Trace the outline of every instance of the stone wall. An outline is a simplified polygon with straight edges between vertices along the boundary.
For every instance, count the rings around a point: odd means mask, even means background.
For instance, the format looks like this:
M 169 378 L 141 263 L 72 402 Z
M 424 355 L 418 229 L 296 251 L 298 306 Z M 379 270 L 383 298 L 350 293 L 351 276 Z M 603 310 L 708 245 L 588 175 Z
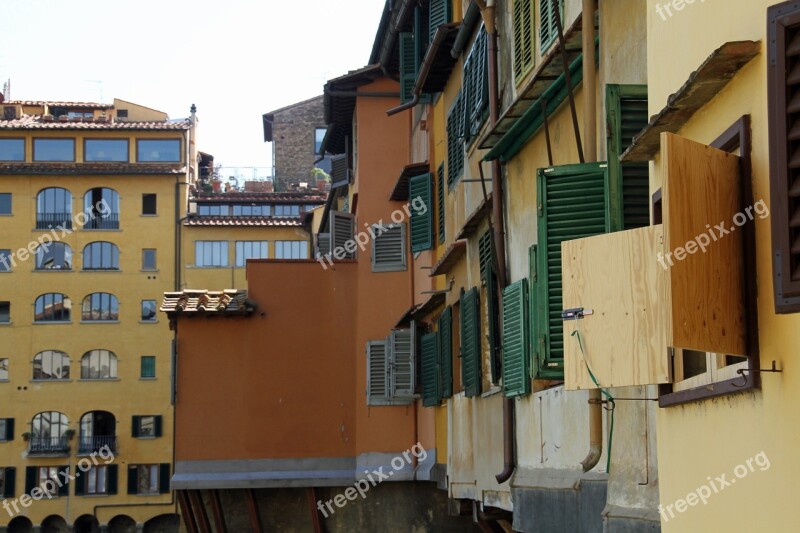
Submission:
M 314 167 L 314 161 L 319 157 L 314 153 L 315 143 L 315 128 L 325 128 L 323 113 L 323 97 L 321 96 L 274 112 L 273 133 L 273 145 L 275 165 L 275 185 L 277 191 L 286 191 L 291 183 L 307 182 L 311 184 L 317 182 L 311 172 Z

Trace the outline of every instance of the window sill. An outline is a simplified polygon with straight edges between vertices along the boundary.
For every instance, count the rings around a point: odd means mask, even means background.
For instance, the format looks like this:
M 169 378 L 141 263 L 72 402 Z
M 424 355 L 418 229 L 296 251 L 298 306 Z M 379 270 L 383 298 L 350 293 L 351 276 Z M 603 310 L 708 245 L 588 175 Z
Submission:
M 142 381 L 157 381 L 157 378 L 153 377 L 140 377 L 139 380 Z
M 74 270 L 70 269 L 34 269 L 30 272 L 37 273 L 55 273 L 74 272 Z
M 115 229 L 97 228 L 81 228 L 81 231 L 94 232 L 121 232 L 124 231 L 120 228 Z
M 106 498 L 110 496 L 109 494 L 104 493 L 102 494 L 76 494 L 75 496 L 81 497 L 92 498 Z M 90 454 L 79 454 L 76 456 L 80 457 L 82 456 L 86 457 L 90 457 Z
M 9 322 L 0 322 L 0 327 L 5 326 L 9 326 L 13 325 L 13 322 L 11 321 L 7 321 Z
M 190 268 L 195 269 L 227 269 L 232 267 L 226 266 L 228 265 L 222 266 L 201 266 L 195 265 Z
M 73 323 L 71 320 L 69 321 L 33 321 L 32 324 L 37 325 L 68 325 Z
M 80 323 L 83 324 L 119 324 L 121 320 L 81 320 Z
M 69 383 L 73 381 L 72 379 L 32 379 L 28 381 L 31 383 Z
M 157 269 L 141 269 L 140 272 L 145 273 L 157 273 L 161 270 Z
M 79 382 L 116 382 L 121 381 L 121 379 L 117 377 L 118 378 L 80 378 L 76 380 Z
M 148 217 L 150 218 L 157 217 L 160 215 L 156 214 L 140 214 L 140 217 Z
M 503 392 L 503 389 L 500 387 L 493 387 L 487 391 L 481 394 L 480 398 L 485 398 L 490 397 Z
M 142 324 L 156 324 L 160 322 L 157 320 L 139 320 L 139 323 Z
M 85 273 L 89 273 L 93 274 L 100 273 L 120 273 L 123 271 L 120 269 L 83 269 L 79 272 Z
M 669 392 L 662 392 L 659 396 L 659 407 L 663 408 L 685 404 L 698 401 L 721 397 L 743 392 L 753 391 L 759 389 L 752 373 L 749 372 L 737 378 L 716 382 L 685 390 Z M 665 385 L 664 387 L 670 387 L 670 385 Z

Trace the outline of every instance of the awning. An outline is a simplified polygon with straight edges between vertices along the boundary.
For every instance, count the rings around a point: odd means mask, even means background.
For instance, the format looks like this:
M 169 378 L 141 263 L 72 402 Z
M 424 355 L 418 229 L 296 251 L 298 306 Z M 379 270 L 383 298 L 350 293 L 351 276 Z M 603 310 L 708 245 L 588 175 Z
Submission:
M 467 219 L 455 239 L 467 239 L 474 235 L 480 225 L 485 217 L 489 216 L 492 209 L 492 193 L 489 193 L 486 199 L 485 198 Z
M 410 178 L 416 176 L 424 174 L 430 171 L 428 162 L 422 163 L 415 163 L 405 166 L 401 172 L 391 193 L 389 199 L 393 201 L 407 201 L 409 198 L 409 182 Z
M 433 267 L 429 276 L 436 276 L 448 273 L 466 253 L 467 240 L 457 240 L 448 247 L 443 255 Z

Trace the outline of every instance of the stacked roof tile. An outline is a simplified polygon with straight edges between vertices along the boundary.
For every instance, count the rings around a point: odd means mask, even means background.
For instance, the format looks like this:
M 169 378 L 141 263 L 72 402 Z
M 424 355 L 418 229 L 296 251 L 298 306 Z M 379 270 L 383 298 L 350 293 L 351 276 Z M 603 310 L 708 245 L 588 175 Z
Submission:
M 255 308 L 257 304 L 247 299 L 247 292 L 243 290 L 230 289 L 221 291 L 195 290 L 186 289 L 180 292 L 165 292 L 160 310 L 168 314 L 215 314 L 219 315 L 230 314 L 250 314 Z
M 184 226 L 210 226 L 233 227 L 302 227 L 302 220 L 297 217 L 246 216 L 211 216 L 203 215 L 201 216 L 190 216 L 184 222 Z
M 77 118 L 68 120 L 47 119 L 39 115 L 24 115 L 20 118 L 8 120 L 0 120 L 0 129 L 10 129 L 17 130 L 21 129 L 34 130 L 127 130 L 190 130 L 192 124 L 190 120 L 170 121 L 155 121 L 147 122 L 100 120 L 96 119 Z

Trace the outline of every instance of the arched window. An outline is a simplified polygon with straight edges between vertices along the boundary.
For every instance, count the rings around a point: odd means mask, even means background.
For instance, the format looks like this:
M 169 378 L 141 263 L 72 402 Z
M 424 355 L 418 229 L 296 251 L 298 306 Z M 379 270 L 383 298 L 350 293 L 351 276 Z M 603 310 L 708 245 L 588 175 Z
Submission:
M 82 228 L 95 230 L 100 229 L 119 229 L 119 195 L 115 190 L 108 188 L 93 188 L 86 192 L 84 199 L 84 212 L 87 219 Z
M 70 363 L 68 355 L 64 352 L 53 350 L 47 350 L 37 354 L 34 358 L 33 363 L 33 380 L 62 380 L 69 379 L 70 375 Z
M 72 197 L 70 191 L 56 187 L 44 189 L 37 194 L 37 210 L 36 229 L 49 229 L 59 227 L 66 229 L 71 229 L 72 225 Z
M 85 297 L 82 306 L 82 321 L 114 321 L 118 320 L 118 300 L 113 294 L 100 292 L 93 293 Z
M 99 241 L 90 243 L 83 248 L 83 270 L 119 270 L 119 249 L 115 244 L 108 242 Z
M 83 355 L 81 361 L 81 379 L 117 379 L 117 357 L 113 352 L 101 349 L 90 351 Z
M 70 320 L 71 302 L 69 298 L 65 295 L 60 293 L 47 293 L 39 296 L 35 301 L 34 308 L 34 320 L 37 322 L 65 322 Z
M 31 426 L 30 453 L 56 453 L 68 451 L 68 447 L 67 438 L 65 434 L 68 428 L 68 418 L 63 413 L 52 411 L 50 412 L 40 412 L 33 417 Z
M 59 242 L 53 242 L 39 245 L 36 250 L 35 257 L 36 270 L 71 270 L 72 266 L 72 252 L 71 247 L 67 244 Z
M 105 411 L 91 411 L 82 416 L 80 422 L 79 453 L 89 453 L 98 451 L 106 446 L 111 452 L 116 452 L 116 421 L 115 417 L 112 413 Z

